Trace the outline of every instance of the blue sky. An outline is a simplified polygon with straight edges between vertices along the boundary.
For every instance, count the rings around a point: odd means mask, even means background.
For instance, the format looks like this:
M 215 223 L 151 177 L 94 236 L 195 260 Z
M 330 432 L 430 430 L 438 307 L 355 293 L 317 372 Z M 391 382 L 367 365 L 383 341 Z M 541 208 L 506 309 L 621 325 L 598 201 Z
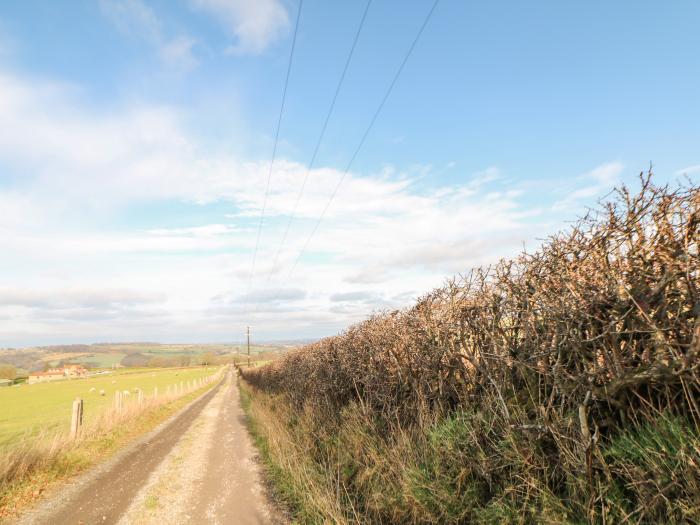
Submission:
M 272 264 L 366 2 L 304 2 L 255 274 L 249 277 L 298 2 L 289 0 L 116 0 L 51 2 L 27 0 L 0 4 L 0 233 L 4 245 L 0 268 L 0 346 L 113 340 L 236 341 L 249 322 L 260 339 L 312 337 L 331 334 L 377 309 L 399 307 L 458 272 L 508 256 L 559 229 L 620 182 L 630 183 L 653 162 L 659 183 L 700 174 L 700 34 L 698 2 L 468 2 L 441 0 L 306 254 L 292 276 L 288 273 L 433 1 L 373 0 L 295 221 L 276 265 Z

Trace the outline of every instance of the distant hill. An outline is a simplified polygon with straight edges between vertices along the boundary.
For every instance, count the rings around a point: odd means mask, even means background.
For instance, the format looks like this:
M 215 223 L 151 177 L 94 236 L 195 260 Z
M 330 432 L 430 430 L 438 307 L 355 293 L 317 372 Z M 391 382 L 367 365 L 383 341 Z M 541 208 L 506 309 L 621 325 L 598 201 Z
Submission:
M 68 363 L 78 363 L 90 368 L 110 368 L 116 366 L 136 367 L 149 366 L 185 366 L 191 364 L 199 364 L 205 354 L 211 357 L 235 360 L 236 356 L 247 355 L 247 347 L 233 344 L 195 344 L 191 343 L 179 344 L 171 344 L 147 342 L 103 343 L 90 344 L 74 344 L 52 345 L 17 349 L 13 348 L 0 349 L 0 364 L 7 364 L 32 371 L 40 370 Z M 289 343 L 276 342 L 251 345 L 251 359 L 259 360 L 278 352 L 283 352 L 290 347 Z

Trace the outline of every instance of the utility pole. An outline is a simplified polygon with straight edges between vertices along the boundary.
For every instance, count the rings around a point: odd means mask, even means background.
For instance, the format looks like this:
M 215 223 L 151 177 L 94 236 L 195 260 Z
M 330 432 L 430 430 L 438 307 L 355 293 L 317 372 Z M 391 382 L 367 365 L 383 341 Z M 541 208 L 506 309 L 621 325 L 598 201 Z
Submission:
M 250 369 L 250 326 L 247 326 L 247 344 L 248 366 Z

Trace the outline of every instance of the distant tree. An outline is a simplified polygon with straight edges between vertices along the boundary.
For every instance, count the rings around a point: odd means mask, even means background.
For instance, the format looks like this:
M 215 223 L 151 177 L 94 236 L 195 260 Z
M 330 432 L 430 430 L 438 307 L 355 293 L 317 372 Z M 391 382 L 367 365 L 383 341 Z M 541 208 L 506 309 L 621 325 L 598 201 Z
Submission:
M 207 352 L 200 356 L 201 364 L 206 366 L 216 364 L 218 359 L 216 355 L 212 352 Z
M 177 364 L 176 366 L 189 366 L 190 364 L 190 357 L 185 355 L 180 355 L 182 356 L 175 356 L 174 359 L 176 360 Z
M 172 360 L 166 357 L 162 356 L 156 356 L 151 358 L 148 362 L 148 366 L 158 368 L 169 367 L 173 366 Z
M 121 364 L 126 367 L 142 367 L 147 366 L 150 361 L 149 357 L 143 354 L 139 353 L 133 353 L 126 356 L 121 360 Z
M 4 364 L 0 364 L 0 379 L 7 379 L 14 380 L 17 376 L 17 372 L 16 368 L 12 365 Z

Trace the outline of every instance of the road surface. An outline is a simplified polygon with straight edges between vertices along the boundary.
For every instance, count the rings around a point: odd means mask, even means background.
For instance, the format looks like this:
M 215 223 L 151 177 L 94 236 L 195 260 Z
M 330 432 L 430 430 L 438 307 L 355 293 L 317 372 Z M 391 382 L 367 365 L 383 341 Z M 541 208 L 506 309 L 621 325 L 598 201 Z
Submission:
M 244 415 L 240 406 L 238 389 L 229 373 L 224 382 L 194 402 L 163 426 L 131 446 L 112 460 L 91 472 L 24 517 L 19 523 L 60 525 L 91 524 L 107 524 L 130 525 L 135 524 L 268 524 L 285 523 L 282 515 L 275 510 L 266 497 L 254 448 L 244 424 Z

